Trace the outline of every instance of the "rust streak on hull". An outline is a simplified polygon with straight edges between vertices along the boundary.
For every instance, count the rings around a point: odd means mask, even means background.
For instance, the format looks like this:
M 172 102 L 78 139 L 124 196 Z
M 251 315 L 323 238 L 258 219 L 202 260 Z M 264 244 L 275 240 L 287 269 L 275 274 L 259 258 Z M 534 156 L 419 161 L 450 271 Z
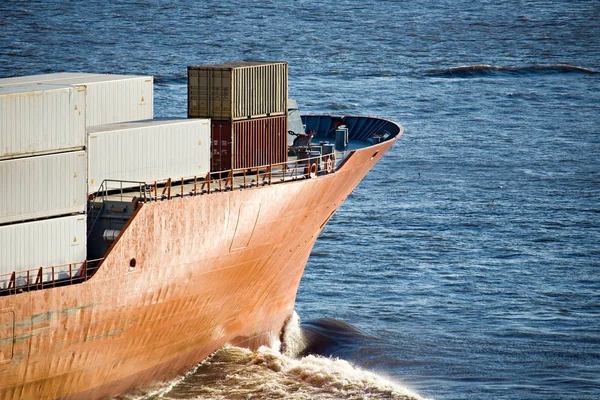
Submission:
M 277 339 L 285 321 L 292 314 L 298 286 L 313 245 L 325 222 L 397 138 L 353 152 L 335 173 L 312 179 L 268 186 L 143 204 L 111 249 L 94 277 L 80 284 L 24 293 L 0 298 L 0 311 L 14 313 L 14 346 L 12 356 L 0 361 L 0 399 L 37 398 L 97 399 L 115 395 L 160 380 L 172 378 L 188 369 L 226 343 L 240 344 L 253 348 Z

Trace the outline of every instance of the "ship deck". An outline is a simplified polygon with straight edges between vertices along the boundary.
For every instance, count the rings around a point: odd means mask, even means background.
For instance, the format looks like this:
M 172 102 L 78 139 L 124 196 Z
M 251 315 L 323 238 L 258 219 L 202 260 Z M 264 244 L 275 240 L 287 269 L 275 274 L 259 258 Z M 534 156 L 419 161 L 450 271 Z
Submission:
M 342 151 L 334 151 L 333 156 L 329 155 L 314 156 L 306 158 L 290 155 L 287 162 L 250 168 L 210 173 L 205 176 L 173 178 L 154 182 L 139 182 L 112 180 L 106 180 L 94 197 L 95 202 L 109 201 L 113 202 L 138 200 L 143 201 L 153 201 L 233 190 L 249 189 L 261 186 L 313 178 L 335 172 L 336 168 L 340 165 L 351 152 L 370 146 L 363 141 L 349 140 L 346 150 Z M 312 140 L 311 145 L 317 145 L 327 139 L 317 137 Z M 316 172 L 312 165 L 316 164 Z M 332 164 L 327 165 L 330 159 Z

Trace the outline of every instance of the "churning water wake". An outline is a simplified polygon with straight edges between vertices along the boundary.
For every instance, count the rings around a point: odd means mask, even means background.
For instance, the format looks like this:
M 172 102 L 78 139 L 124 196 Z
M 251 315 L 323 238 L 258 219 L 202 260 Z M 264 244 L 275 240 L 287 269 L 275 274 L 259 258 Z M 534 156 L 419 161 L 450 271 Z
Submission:
M 377 374 L 357 367 L 345 360 L 311 353 L 316 349 L 324 349 L 340 340 L 345 340 L 355 335 L 359 337 L 363 336 L 359 331 L 344 322 L 328 319 L 309 323 L 307 328 L 301 327 L 297 317 L 288 324 L 283 334 L 280 348 L 272 348 L 264 346 L 255 351 L 232 346 L 226 346 L 218 350 L 186 375 L 165 383 L 153 392 L 128 398 L 139 400 L 172 399 L 330 399 L 423 399 L 419 395 L 400 384 Z M 342 335 L 334 336 L 334 332 Z

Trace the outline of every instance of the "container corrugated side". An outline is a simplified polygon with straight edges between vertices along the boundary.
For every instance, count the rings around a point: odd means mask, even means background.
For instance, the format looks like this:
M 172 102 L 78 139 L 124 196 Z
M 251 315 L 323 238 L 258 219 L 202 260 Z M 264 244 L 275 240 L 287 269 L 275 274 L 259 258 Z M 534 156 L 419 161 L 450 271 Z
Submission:
M 260 62 L 254 63 L 245 62 L 203 66 L 188 66 L 188 117 L 201 117 L 222 120 L 239 120 L 281 115 L 285 115 L 287 111 L 288 71 L 288 64 L 284 62 Z
M 0 79 L 0 87 L 18 85 L 23 83 L 32 84 L 55 85 L 86 86 L 88 92 L 86 114 L 87 127 L 113 123 L 144 120 L 153 118 L 153 76 L 120 75 L 83 73 L 57 73 L 22 77 Z
M 207 69 L 188 67 L 188 117 L 199 118 L 208 118 L 224 120 L 232 119 L 232 99 L 231 95 L 232 79 L 231 69 Z
M 0 226 L 0 288 L 7 288 L 11 272 L 22 272 L 17 275 L 17 283 L 21 285 L 27 282 L 24 271 L 42 267 L 54 267 L 54 280 L 68 276 L 69 264 L 77 271 L 86 258 L 86 230 L 87 224 L 85 215 L 75 215 L 10 225 Z M 48 282 L 52 280 L 52 268 L 44 268 L 43 281 Z M 35 275 L 30 274 L 30 284 L 35 283 Z
M 232 146 L 233 166 L 234 169 L 281 163 L 287 161 L 287 116 L 265 118 L 234 122 Z
M 282 116 L 231 122 L 212 120 L 211 125 L 211 171 L 215 172 L 231 169 L 248 168 L 285 162 L 287 158 L 287 116 Z
M 84 86 L 33 85 L 0 87 L 0 159 L 5 159 L 27 155 L 48 153 L 76 149 L 84 149 L 86 142 L 86 90 Z
M 215 172 L 224 171 L 232 169 L 232 122 L 228 120 L 223 121 L 215 120 L 211 120 L 211 172 Z
M 152 119 L 154 115 L 153 108 L 153 76 L 102 75 L 93 75 L 89 76 L 75 77 L 53 80 L 49 84 L 66 85 L 83 85 L 87 87 L 87 97 L 86 120 L 88 127 L 114 123 Z
M 0 205 L 0 224 L 74 213 L 82 213 L 86 212 L 87 194 L 87 159 L 85 151 L 77 151 L 48 155 L 22 158 L 0 161 L 0 191 L 2 198 Z
M 274 63 L 248 67 L 241 67 L 233 69 L 233 85 L 232 96 L 233 118 L 236 119 L 251 118 L 266 116 L 287 115 L 287 110 L 288 82 L 287 63 Z
M 179 119 L 175 120 L 159 120 L 108 125 L 100 126 L 89 129 L 88 147 L 89 169 L 88 189 L 90 193 L 96 192 L 104 179 L 152 182 L 170 178 L 174 179 L 205 176 L 210 171 L 210 121 L 206 119 Z

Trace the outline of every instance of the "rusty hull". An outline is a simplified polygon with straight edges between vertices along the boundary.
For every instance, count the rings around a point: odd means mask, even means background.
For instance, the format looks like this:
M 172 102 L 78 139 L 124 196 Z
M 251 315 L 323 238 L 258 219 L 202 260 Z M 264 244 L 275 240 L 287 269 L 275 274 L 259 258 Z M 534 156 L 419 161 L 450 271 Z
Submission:
M 335 173 L 311 179 L 250 189 L 180 198 L 143 204 L 115 242 L 94 277 L 80 284 L 22 293 L 0 298 L 0 322 L 4 322 L 0 338 L 0 399 L 98 399 L 116 395 L 158 381 L 172 378 L 192 367 L 224 344 L 229 343 L 255 348 L 260 345 L 276 343 L 286 319 L 293 313 L 295 298 L 304 268 L 314 243 L 326 222 L 354 188 L 397 139 L 399 135 L 391 140 L 351 153 Z

